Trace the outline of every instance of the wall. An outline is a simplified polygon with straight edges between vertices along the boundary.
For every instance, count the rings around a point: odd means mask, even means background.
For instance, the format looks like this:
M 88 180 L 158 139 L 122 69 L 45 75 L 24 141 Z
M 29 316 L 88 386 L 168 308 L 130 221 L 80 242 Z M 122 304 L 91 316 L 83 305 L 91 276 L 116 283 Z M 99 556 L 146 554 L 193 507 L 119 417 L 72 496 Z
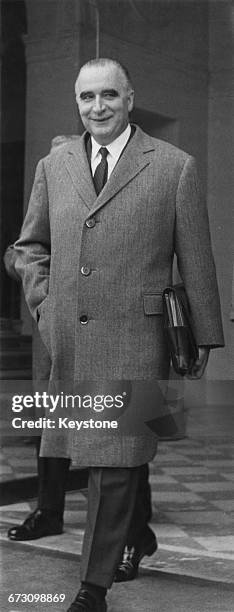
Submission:
M 136 105 L 143 109 L 178 121 L 179 130 L 178 140 L 180 145 L 198 157 L 203 177 L 206 181 L 207 139 L 207 58 L 208 48 L 207 3 L 201 2 L 165 2 L 146 0 L 131 2 L 127 0 L 100 0 L 100 54 L 115 57 L 126 63 L 131 71 L 136 91 Z M 58 134 L 74 133 L 82 128 L 78 123 L 76 106 L 73 94 L 75 77 L 81 64 L 95 54 L 95 12 L 88 1 L 58 0 L 47 2 L 26 0 L 28 24 L 28 35 L 25 40 L 27 60 L 27 121 L 26 144 L 26 200 L 30 189 L 36 161 L 49 150 L 51 139 Z
M 234 74 L 233 70 L 234 46 L 234 4 L 228 0 L 224 2 L 218 1 L 210 2 L 209 11 L 209 92 L 208 131 L 208 204 L 210 213 L 212 234 L 221 296 L 226 345 L 226 350 L 215 351 L 210 361 L 208 374 L 211 379 L 221 378 L 234 379 L 234 323 L 230 321 L 231 299 L 231 290 L 234 260 L 234 216 L 233 212 L 234 176 L 233 160 L 234 156 Z

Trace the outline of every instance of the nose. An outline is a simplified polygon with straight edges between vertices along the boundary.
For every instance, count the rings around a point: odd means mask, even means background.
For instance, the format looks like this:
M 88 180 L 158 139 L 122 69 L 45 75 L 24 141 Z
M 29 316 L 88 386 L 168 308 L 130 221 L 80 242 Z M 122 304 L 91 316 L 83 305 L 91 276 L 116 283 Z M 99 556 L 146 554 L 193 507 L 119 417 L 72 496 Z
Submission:
M 105 105 L 101 96 L 100 95 L 96 95 L 95 98 L 93 109 L 95 112 L 100 113 L 104 110 L 105 106 Z

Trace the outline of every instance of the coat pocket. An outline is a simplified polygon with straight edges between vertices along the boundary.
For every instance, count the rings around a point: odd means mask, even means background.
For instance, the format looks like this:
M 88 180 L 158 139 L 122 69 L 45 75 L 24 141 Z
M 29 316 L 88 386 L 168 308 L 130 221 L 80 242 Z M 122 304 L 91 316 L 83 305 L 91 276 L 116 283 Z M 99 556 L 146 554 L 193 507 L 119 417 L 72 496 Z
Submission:
M 144 311 L 145 315 L 162 315 L 163 313 L 163 309 L 162 294 L 160 293 L 150 293 L 148 294 L 144 294 L 143 297 L 143 303 Z

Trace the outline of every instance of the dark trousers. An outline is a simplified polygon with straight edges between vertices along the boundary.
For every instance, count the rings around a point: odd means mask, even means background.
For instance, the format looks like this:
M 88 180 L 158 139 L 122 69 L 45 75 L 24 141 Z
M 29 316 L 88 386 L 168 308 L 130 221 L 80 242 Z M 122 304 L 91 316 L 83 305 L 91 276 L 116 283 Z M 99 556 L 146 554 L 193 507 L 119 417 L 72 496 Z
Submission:
M 88 510 L 83 544 L 81 564 L 81 580 L 90 583 L 107 588 L 111 587 L 117 567 L 122 557 L 134 511 L 135 502 L 138 485 L 140 468 L 98 468 L 89 469 L 88 496 Z
M 126 543 L 130 548 L 140 543 L 149 530 L 148 524 L 152 517 L 151 488 L 149 482 L 149 468 L 148 464 L 144 464 L 139 467 L 138 483 L 133 513 L 128 532 Z
M 70 459 L 64 458 L 51 458 L 38 457 L 38 507 L 43 510 L 49 511 L 58 514 L 60 520 L 63 519 L 65 500 L 66 485 L 70 463 Z
M 38 457 L 38 474 L 39 480 L 38 503 L 39 508 L 45 510 L 58 514 L 61 521 L 63 518 L 65 499 L 66 485 L 70 463 L 70 459 L 64 458 L 50 458 Z M 152 516 L 151 499 L 151 492 L 149 482 L 149 468 L 147 463 L 139 467 L 138 483 L 133 514 L 129 527 L 128 535 L 125 544 L 128 544 L 130 547 L 138 542 L 144 534 L 150 521 Z M 88 487 L 88 476 L 86 486 Z
M 81 580 L 107 588 L 111 587 L 117 566 L 122 556 L 126 543 L 130 546 L 139 542 L 148 526 L 147 524 L 151 517 L 151 510 L 150 487 L 148 481 L 148 464 L 135 468 L 90 468 L 87 482 L 88 490 L 88 508 L 81 563 Z M 39 474 L 39 492 L 38 507 L 56 514 L 62 521 L 64 509 L 66 484 L 70 462 L 68 458 L 39 458 L 38 462 Z

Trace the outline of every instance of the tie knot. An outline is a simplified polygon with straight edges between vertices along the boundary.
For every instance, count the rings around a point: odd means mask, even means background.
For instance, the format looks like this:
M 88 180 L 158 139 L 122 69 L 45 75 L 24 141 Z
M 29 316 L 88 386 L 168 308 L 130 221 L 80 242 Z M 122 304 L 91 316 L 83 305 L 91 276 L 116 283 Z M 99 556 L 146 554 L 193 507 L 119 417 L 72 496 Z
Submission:
M 99 152 L 104 160 L 105 158 L 106 160 L 108 153 L 109 153 L 107 148 L 105 147 L 101 147 L 99 150 Z

